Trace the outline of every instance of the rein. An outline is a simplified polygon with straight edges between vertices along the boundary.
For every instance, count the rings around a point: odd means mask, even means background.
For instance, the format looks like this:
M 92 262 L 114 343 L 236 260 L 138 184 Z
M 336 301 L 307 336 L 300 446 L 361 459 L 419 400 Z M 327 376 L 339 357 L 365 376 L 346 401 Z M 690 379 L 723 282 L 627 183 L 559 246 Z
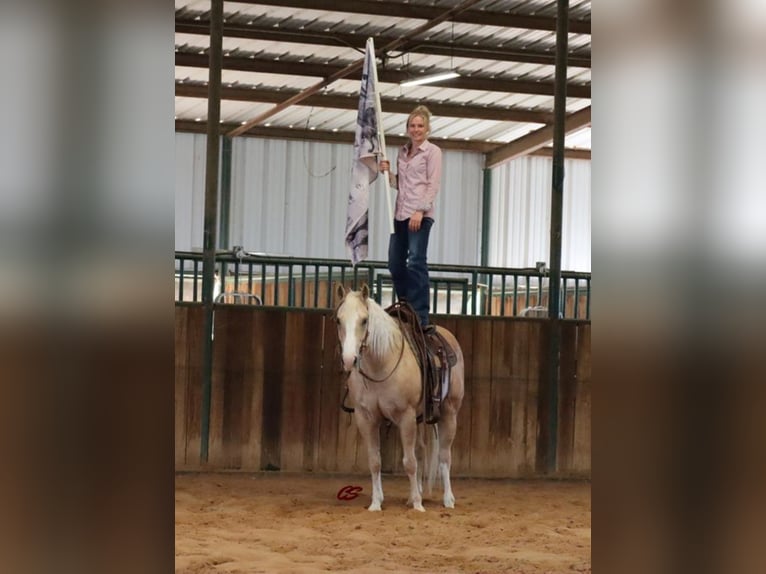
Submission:
M 421 368 L 422 384 L 421 390 L 422 412 L 416 416 L 417 423 L 421 423 L 426 419 L 425 414 L 427 410 L 425 386 L 427 378 L 426 369 L 429 361 L 424 334 L 418 329 L 406 328 L 418 324 L 418 319 L 411 307 L 400 303 L 396 303 L 384 311 L 396 320 L 401 338 L 401 344 L 399 356 L 393 368 L 385 377 L 378 379 L 370 376 L 361 368 L 362 355 L 368 346 L 369 324 L 365 331 L 359 350 L 356 363 L 360 366 L 354 367 L 365 381 L 380 383 L 384 382 L 392 376 L 399 366 L 403 357 L 405 345 L 409 345 L 415 356 Z M 346 400 L 350 391 L 346 383 L 345 393 L 341 403 L 342 410 L 348 413 L 353 413 L 355 408 L 346 406 Z M 428 422 L 432 424 L 436 422 L 438 418 Z M 337 340 L 339 347 L 341 342 Z
M 389 374 L 385 377 L 381 379 L 377 379 L 370 376 L 362 370 L 361 366 L 357 368 L 358 371 L 363 378 L 372 382 L 381 383 L 389 379 L 397 369 L 403 357 L 405 344 L 407 344 L 401 324 L 401 321 L 399 321 L 400 332 L 401 336 L 401 347 L 399 356 L 395 365 Z M 349 393 L 349 388 L 346 386 L 344 397 L 341 404 L 341 409 L 349 413 L 354 413 L 354 407 L 347 407 L 345 403 Z M 365 331 L 365 335 L 360 346 L 360 363 L 361 361 L 361 355 L 367 347 L 367 339 L 369 335 L 369 328 Z
M 390 378 L 396 370 L 401 362 L 404 352 L 406 341 L 403 334 L 401 336 L 401 344 L 400 353 L 396 363 L 390 373 L 380 380 L 370 376 L 361 369 L 361 355 L 367 347 L 367 340 L 369 333 L 369 327 L 365 332 L 364 338 L 360 347 L 360 365 L 357 369 L 364 378 L 370 381 L 379 383 L 384 382 Z

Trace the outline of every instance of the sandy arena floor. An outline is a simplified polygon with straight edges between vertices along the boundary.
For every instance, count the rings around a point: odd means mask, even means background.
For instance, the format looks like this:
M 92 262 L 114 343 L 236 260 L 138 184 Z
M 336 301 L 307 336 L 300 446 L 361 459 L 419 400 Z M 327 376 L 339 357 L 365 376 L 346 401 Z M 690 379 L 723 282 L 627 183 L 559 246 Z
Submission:
M 175 514 L 175 573 L 300 573 L 355 572 L 360 573 L 407 572 L 499 574 L 591 572 L 591 491 L 589 482 L 529 481 L 452 479 L 457 508 L 450 510 L 441 507 L 441 488 L 423 502 L 427 512 L 421 514 L 405 506 L 408 490 L 407 477 L 383 475 L 384 500 L 382 512 L 374 513 L 364 510 L 370 499 L 370 477 L 348 477 L 303 475 L 210 473 L 176 475 Z M 346 486 L 363 487 L 357 498 L 338 500 L 338 492 Z

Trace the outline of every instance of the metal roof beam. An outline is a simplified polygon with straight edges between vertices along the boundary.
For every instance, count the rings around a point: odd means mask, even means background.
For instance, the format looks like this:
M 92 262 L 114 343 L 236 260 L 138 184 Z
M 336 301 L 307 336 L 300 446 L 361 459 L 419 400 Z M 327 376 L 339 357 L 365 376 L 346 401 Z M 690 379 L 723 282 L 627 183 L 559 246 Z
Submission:
M 553 125 L 548 125 L 499 147 L 486 154 L 485 168 L 491 168 L 505 162 L 531 153 L 549 144 L 553 138 Z M 591 106 L 570 115 L 565 119 L 564 128 L 567 134 L 591 124 Z
M 300 93 L 275 106 L 270 110 L 246 122 L 241 126 L 231 131 L 226 135 L 233 136 L 241 134 L 251 127 L 279 112 L 315 93 L 324 87 L 362 68 L 364 62 L 364 58 L 359 59 L 316 84 L 304 90 Z M 465 0 L 458 5 L 442 13 L 410 33 L 409 37 L 415 37 L 419 34 L 434 27 L 476 4 L 482 0 Z M 394 49 L 406 43 L 406 37 L 403 36 L 395 41 L 382 47 L 382 52 Z
M 591 160 L 591 149 L 571 148 L 564 148 L 564 156 L 568 159 L 580 159 Z M 530 156 L 551 157 L 553 156 L 553 148 L 546 146 L 529 153 Z
M 472 43 L 464 43 L 459 41 L 452 43 L 416 40 L 407 45 L 407 52 L 412 53 L 449 56 L 465 58 L 540 64 L 555 65 L 555 55 L 548 51 L 530 50 L 509 47 L 477 46 Z M 333 32 L 307 31 L 283 26 L 277 29 L 263 26 L 229 23 L 224 25 L 224 35 L 228 37 L 291 43 L 348 47 L 364 50 L 366 39 L 365 35 Z M 175 33 L 209 35 L 209 23 L 204 19 L 197 20 L 177 18 L 175 22 Z M 568 54 L 568 67 L 591 68 L 591 55 Z M 396 39 L 392 36 L 372 35 L 376 45 L 383 45 Z
M 510 108 L 498 106 L 486 106 L 447 104 L 422 99 L 382 98 L 382 107 L 386 112 L 408 114 L 418 104 L 426 104 L 435 116 L 501 121 L 530 122 L 546 124 L 552 122 L 553 118 L 552 112 Z M 222 91 L 222 100 L 277 103 L 300 92 L 296 90 L 272 90 L 257 88 L 230 86 L 223 86 Z M 315 94 L 303 100 L 300 105 L 337 109 L 356 110 L 358 106 L 358 96 Z M 204 99 L 208 97 L 207 85 L 176 82 L 175 89 L 176 96 Z
M 325 77 L 326 79 L 301 93 L 308 97 L 336 80 L 361 67 L 363 59 L 344 67 L 331 65 L 293 62 L 272 59 L 226 56 L 223 61 L 223 68 L 238 71 L 304 76 Z M 507 93 L 520 93 L 552 96 L 554 92 L 554 82 L 529 81 L 487 77 L 473 75 L 460 77 L 440 82 L 438 86 L 442 88 L 469 89 Z M 204 68 L 208 67 L 208 57 L 204 54 L 196 54 L 181 52 L 175 52 L 175 66 L 182 66 Z M 379 69 L 378 81 L 397 84 L 411 78 L 410 74 L 402 71 Z M 567 97 L 589 99 L 591 95 L 590 85 L 567 84 Z M 428 70 L 429 74 L 448 70 Z M 348 71 L 351 66 L 355 67 Z
M 240 135 L 245 136 L 271 138 L 286 140 L 315 141 L 353 145 L 355 134 L 351 132 L 333 132 L 329 131 L 257 126 L 252 126 Z M 446 139 L 438 138 L 435 142 L 443 149 L 485 153 L 497 147 L 497 143 L 456 139 Z M 175 120 L 175 130 L 179 132 L 206 133 L 206 122 L 199 122 L 188 120 Z M 401 136 L 387 135 L 386 140 L 387 145 L 397 147 L 405 144 L 409 139 Z M 221 125 L 221 130 L 224 131 L 236 128 L 238 124 L 225 123 Z
M 237 0 L 243 4 L 253 4 L 350 13 L 371 14 L 404 18 L 431 20 L 443 13 L 443 8 L 389 1 L 381 2 L 370 0 Z M 528 29 L 556 31 L 556 18 L 515 14 L 506 12 L 483 10 L 466 10 L 453 16 L 452 20 L 457 23 L 466 23 Z M 568 27 L 569 33 L 591 34 L 591 22 L 569 18 Z
M 258 137 L 288 140 L 327 142 L 332 143 L 352 144 L 355 136 L 353 132 L 334 132 L 318 130 L 292 129 L 286 128 L 256 126 L 241 135 L 249 137 Z M 482 153 L 487 153 L 502 146 L 502 144 L 472 140 L 467 141 L 460 139 L 438 139 L 434 142 L 444 149 Z M 206 122 L 197 122 L 189 120 L 175 120 L 175 132 L 198 133 L 206 133 Z M 565 148 L 565 157 L 573 159 L 591 159 L 591 151 L 586 149 Z M 409 139 L 393 135 L 387 135 L 387 144 L 394 146 L 404 145 Z M 542 147 L 529 153 L 534 156 L 552 157 L 552 147 Z M 235 127 L 233 123 L 223 123 L 220 128 L 224 130 Z

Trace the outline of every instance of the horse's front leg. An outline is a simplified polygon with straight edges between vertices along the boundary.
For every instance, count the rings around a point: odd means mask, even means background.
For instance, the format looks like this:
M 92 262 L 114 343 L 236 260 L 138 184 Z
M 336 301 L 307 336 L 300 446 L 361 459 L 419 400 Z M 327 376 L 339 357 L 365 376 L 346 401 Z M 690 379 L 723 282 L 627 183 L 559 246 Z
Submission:
M 400 433 L 403 451 L 403 465 L 410 482 L 410 495 L 408 500 L 408 504 L 412 504 L 413 509 L 423 512 L 425 510 L 422 504 L 422 500 L 421 489 L 418 483 L 416 450 L 417 428 L 417 423 L 413 412 L 412 416 L 403 417 L 399 424 Z
M 379 423 L 368 418 L 363 415 L 357 415 L 357 424 L 367 447 L 368 457 L 368 461 L 372 482 L 372 500 L 368 510 L 371 511 L 381 511 L 381 505 L 384 499 L 382 487 L 381 470 L 380 439 L 380 432 Z M 361 409 L 357 409 L 357 413 Z

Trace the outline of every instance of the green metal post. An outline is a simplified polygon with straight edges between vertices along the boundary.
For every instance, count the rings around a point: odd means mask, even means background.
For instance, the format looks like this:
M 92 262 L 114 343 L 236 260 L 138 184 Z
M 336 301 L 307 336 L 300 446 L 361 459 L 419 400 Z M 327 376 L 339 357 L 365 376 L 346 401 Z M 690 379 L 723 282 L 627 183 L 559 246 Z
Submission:
M 222 139 L 221 169 L 220 180 L 221 180 L 220 197 L 220 221 L 218 245 L 219 249 L 227 250 L 231 248 L 230 241 L 231 190 L 232 154 L 232 138 L 225 135 Z
M 563 204 L 565 116 L 566 112 L 567 49 L 568 39 L 568 0 L 557 0 L 557 7 L 555 76 L 554 85 L 554 124 L 550 238 L 549 291 L 548 302 L 550 325 L 550 334 L 548 364 L 548 386 L 549 408 L 548 418 L 547 473 L 554 473 L 557 467 L 558 423 L 558 390 L 560 374 L 560 346 L 561 327 L 559 317 L 560 305 L 561 255 Z
M 480 264 L 483 268 L 488 266 L 489 251 L 490 223 L 491 211 L 490 207 L 491 199 L 491 168 L 483 168 L 483 175 L 482 200 L 481 242 L 480 247 Z M 473 300 L 476 300 L 481 294 L 476 285 L 474 287 L 474 295 Z M 480 283 L 488 283 L 488 276 L 485 274 L 479 278 Z
M 223 0 L 212 0 L 210 19 L 209 81 L 207 131 L 206 172 L 203 256 L 203 302 L 204 312 L 201 434 L 200 459 L 203 464 L 208 461 L 208 453 L 212 378 L 213 334 L 213 290 L 215 261 L 218 191 L 220 137 L 220 114 L 223 20 Z
M 488 266 L 489 240 L 490 215 L 491 189 L 491 168 L 483 168 L 482 206 L 481 237 L 480 256 L 480 265 L 484 267 Z

